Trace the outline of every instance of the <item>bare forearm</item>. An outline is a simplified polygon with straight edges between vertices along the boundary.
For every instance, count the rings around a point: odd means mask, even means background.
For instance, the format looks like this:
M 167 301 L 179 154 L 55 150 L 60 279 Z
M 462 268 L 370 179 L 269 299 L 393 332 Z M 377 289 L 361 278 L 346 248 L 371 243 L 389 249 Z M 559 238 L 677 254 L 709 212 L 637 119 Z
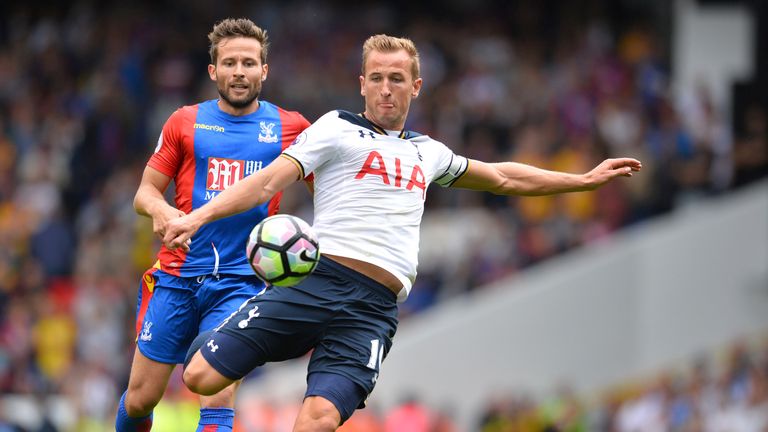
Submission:
M 272 193 L 264 189 L 264 182 L 262 176 L 248 176 L 220 193 L 205 205 L 195 210 L 191 215 L 196 217 L 201 224 L 203 224 L 246 211 L 267 201 L 271 198 Z
M 141 185 L 138 189 L 133 202 L 135 211 L 140 215 L 149 217 L 153 217 L 161 207 L 171 207 L 165 199 L 162 193 L 157 189 L 149 185 Z
M 201 225 L 235 214 L 242 212 L 266 202 L 279 191 L 283 189 L 293 182 L 297 181 L 300 168 L 286 158 L 279 157 L 262 170 L 249 176 L 229 187 L 203 206 L 180 218 L 169 221 L 167 229 L 163 237 L 164 244 L 172 250 L 180 247 L 188 250 L 189 241 Z
M 573 174 L 548 170 L 525 164 L 512 162 L 490 163 L 474 160 L 470 160 L 467 172 L 454 183 L 455 187 L 486 191 L 502 195 L 512 195 L 535 196 L 562 193 L 594 190 L 614 178 L 620 176 L 631 177 L 633 171 L 639 171 L 642 166 L 639 160 L 628 158 L 615 158 L 605 160 L 588 172 L 583 174 Z
M 586 174 L 574 174 L 547 170 L 525 164 L 510 162 L 493 164 L 502 175 L 503 181 L 494 193 L 509 195 L 513 194 L 527 196 L 533 196 L 593 190 L 597 185 L 592 183 Z

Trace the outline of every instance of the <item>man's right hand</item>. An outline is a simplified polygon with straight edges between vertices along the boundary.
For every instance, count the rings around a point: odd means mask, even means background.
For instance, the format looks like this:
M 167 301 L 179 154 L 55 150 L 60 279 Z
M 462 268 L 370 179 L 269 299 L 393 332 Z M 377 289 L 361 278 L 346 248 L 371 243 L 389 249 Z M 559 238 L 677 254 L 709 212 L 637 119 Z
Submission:
M 192 236 L 195 234 L 201 225 L 194 212 L 168 221 L 165 227 L 165 233 L 163 237 L 163 244 L 170 250 L 174 250 L 180 248 L 184 251 L 189 251 Z
M 187 213 L 170 206 L 167 206 L 161 210 L 154 213 L 152 217 L 154 234 L 161 240 L 163 240 L 167 227 L 169 221 L 183 216 Z

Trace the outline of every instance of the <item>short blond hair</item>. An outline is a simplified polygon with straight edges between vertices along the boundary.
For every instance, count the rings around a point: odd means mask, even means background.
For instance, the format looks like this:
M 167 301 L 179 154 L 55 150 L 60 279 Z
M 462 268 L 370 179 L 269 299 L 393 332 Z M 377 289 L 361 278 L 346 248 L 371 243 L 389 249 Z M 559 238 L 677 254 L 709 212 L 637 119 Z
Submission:
M 244 18 L 232 19 L 234 18 L 227 18 L 215 24 L 212 31 L 208 35 L 210 45 L 209 52 L 212 64 L 216 65 L 218 54 L 218 45 L 222 40 L 240 37 L 251 38 L 260 42 L 262 48 L 260 59 L 262 64 L 266 64 L 269 42 L 267 32 L 248 19 Z
M 395 52 L 401 50 L 405 50 L 412 60 L 412 66 L 411 70 L 414 80 L 420 78 L 420 70 L 419 53 L 413 41 L 407 38 L 394 37 L 383 34 L 378 34 L 368 38 L 363 45 L 362 58 L 362 73 L 365 77 L 365 66 L 370 52 L 375 51 L 386 53 Z

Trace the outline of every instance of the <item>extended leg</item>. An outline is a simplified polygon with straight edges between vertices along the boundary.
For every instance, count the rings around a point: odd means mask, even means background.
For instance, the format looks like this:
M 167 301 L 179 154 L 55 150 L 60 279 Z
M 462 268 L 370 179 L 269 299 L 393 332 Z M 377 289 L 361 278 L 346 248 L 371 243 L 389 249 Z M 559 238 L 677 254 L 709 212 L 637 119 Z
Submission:
M 154 408 L 159 402 L 166 388 L 170 376 L 175 366 L 174 364 L 168 364 L 157 362 L 146 357 L 136 348 L 130 375 L 128 388 L 121 399 L 116 418 L 115 426 L 116 432 L 144 432 L 150 430 L 152 422 L 151 415 Z

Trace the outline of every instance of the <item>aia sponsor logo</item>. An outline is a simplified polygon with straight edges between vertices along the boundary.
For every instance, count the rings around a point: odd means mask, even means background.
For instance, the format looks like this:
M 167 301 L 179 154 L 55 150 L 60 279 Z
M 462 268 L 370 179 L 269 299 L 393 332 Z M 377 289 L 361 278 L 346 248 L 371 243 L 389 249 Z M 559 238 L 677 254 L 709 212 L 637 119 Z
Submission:
M 370 152 L 365 162 L 355 177 L 356 181 L 368 176 L 379 177 L 384 184 L 406 189 L 410 191 L 418 189 L 424 200 L 427 185 L 425 176 L 421 168 L 418 164 L 413 165 L 410 174 L 405 176 L 403 170 L 401 158 L 395 158 L 386 163 L 384 157 L 378 152 L 374 150 Z M 390 170 L 394 164 L 394 173 Z

